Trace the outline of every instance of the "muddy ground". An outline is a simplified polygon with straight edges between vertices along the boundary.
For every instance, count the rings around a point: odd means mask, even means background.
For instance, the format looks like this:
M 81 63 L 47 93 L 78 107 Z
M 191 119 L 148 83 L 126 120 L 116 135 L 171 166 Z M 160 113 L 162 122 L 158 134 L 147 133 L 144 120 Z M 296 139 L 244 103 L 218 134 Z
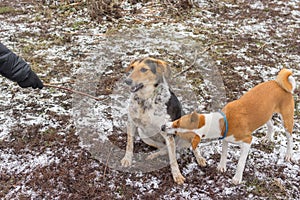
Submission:
M 299 134 L 300 122 L 300 112 L 299 87 L 295 90 L 294 163 L 285 163 L 283 157 L 287 146 L 279 118 L 276 114 L 273 119 L 276 126 L 274 143 L 262 144 L 259 139 L 265 135 L 266 127 L 258 129 L 246 165 L 242 184 L 236 186 L 231 183 L 237 164 L 239 148 L 235 146 L 230 146 L 227 172 L 222 174 L 215 171 L 220 158 L 221 142 L 205 142 L 201 150 L 208 162 L 207 168 L 198 167 L 189 149 L 178 153 L 178 162 L 186 181 L 184 185 L 175 185 L 168 165 L 146 172 L 119 169 L 120 155 L 110 150 L 105 142 L 97 146 L 98 141 L 104 140 L 124 151 L 126 144 L 126 106 L 128 94 L 122 83 L 125 75 L 124 69 L 130 60 L 141 57 L 152 56 L 166 60 L 171 64 L 174 76 L 173 86 L 182 102 L 186 112 L 196 109 L 200 112 L 208 112 L 220 108 L 226 103 L 238 98 L 249 89 L 257 84 L 274 78 L 282 67 L 293 69 L 296 80 L 300 80 L 300 6 L 298 1 L 229 1 L 120 1 L 116 4 L 104 3 L 96 5 L 93 1 L 14 1 L 0 0 L 0 41 L 22 56 L 45 82 L 79 90 L 101 98 L 97 101 L 62 90 L 46 87 L 40 91 L 20 88 L 14 83 L 1 76 L 0 137 L 0 198 L 7 199 L 207 199 L 300 199 L 300 165 L 300 138 Z M 135 141 L 135 153 L 154 151 L 139 140 Z M 189 70 L 176 76 L 185 69 Z

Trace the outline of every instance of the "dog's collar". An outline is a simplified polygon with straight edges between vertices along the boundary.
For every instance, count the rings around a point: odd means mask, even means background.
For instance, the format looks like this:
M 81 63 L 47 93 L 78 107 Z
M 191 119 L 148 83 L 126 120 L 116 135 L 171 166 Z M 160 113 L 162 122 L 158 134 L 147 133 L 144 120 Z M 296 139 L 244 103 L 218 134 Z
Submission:
M 218 138 L 220 139 L 218 140 L 220 140 L 224 139 L 227 135 L 228 131 L 228 122 L 226 116 L 222 111 L 218 111 L 223 117 L 225 125 L 225 131 L 223 136 Z

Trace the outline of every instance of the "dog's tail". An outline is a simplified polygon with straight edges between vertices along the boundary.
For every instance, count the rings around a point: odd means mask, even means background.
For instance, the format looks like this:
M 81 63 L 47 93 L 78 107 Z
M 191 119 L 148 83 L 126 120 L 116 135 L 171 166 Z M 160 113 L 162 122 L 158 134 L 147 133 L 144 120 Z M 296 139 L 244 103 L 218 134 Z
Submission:
M 293 93 L 296 87 L 296 82 L 293 76 L 292 75 L 292 71 L 285 68 L 283 68 L 279 73 L 277 76 L 276 81 L 284 90 L 288 92 Z

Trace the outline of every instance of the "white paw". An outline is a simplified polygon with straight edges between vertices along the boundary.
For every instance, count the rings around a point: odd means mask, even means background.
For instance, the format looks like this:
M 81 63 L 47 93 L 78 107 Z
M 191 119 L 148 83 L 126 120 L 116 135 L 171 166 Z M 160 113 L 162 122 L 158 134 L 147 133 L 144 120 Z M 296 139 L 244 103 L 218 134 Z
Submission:
M 174 181 L 178 184 L 183 184 L 185 180 L 185 179 L 182 175 L 181 173 L 176 173 L 178 174 L 174 175 L 173 176 Z
M 202 157 L 198 157 L 200 158 L 196 158 L 197 162 L 201 167 L 205 167 L 206 165 L 206 159 Z
M 237 178 L 239 177 L 234 176 L 232 180 L 232 183 L 236 185 L 240 184 L 242 182 L 242 178 Z
M 266 136 L 262 138 L 262 143 L 266 144 L 272 142 L 274 142 L 274 138 L 272 138 L 274 137 L 270 138 Z
M 294 163 L 293 162 L 291 155 L 286 155 L 285 157 L 285 161 L 290 163 Z
M 121 164 L 123 167 L 127 167 L 131 166 L 132 162 L 132 159 L 131 159 L 126 156 L 123 156 L 125 157 L 121 160 Z
M 223 166 L 219 164 L 217 168 L 218 171 L 222 173 L 225 172 L 226 172 L 227 168 L 226 170 L 226 166 Z

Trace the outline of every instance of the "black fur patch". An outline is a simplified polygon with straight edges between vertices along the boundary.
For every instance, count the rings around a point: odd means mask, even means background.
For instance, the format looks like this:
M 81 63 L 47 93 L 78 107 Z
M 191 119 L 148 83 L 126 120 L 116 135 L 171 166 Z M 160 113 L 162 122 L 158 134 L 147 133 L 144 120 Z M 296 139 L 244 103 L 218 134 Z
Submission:
M 166 104 L 167 108 L 167 112 L 170 116 L 171 117 L 171 121 L 177 120 L 178 119 L 183 115 L 184 115 L 181 104 L 178 99 L 175 95 L 171 90 L 169 90 L 171 94 L 171 98 L 169 100 Z
M 158 65 L 156 61 L 148 59 L 147 58 L 144 62 L 146 65 L 150 67 L 150 71 L 151 70 L 153 74 L 156 74 L 156 70 L 157 66 Z

